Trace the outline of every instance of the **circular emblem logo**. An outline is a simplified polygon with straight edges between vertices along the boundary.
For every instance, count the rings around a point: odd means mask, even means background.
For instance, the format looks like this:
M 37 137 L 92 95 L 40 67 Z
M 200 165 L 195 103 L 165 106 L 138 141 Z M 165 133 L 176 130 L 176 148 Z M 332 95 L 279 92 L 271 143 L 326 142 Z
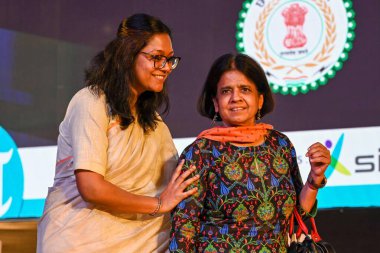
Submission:
M 12 218 L 19 217 L 20 212 L 22 208 L 23 199 L 24 181 L 22 165 L 20 157 L 15 143 L 9 134 L 0 126 L 0 218 Z
M 259 62 L 266 72 L 270 84 L 274 93 L 291 94 L 306 93 L 310 90 L 315 90 L 321 85 L 325 85 L 330 78 L 334 77 L 336 72 L 342 68 L 344 62 L 348 57 L 348 53 L 352 48 L 352 42 L 355 36 L 354 30 L 356 25 L 354 19 L 355 13 L 352 8 L 352 2 L 348 0 L 336 0 L 332 1 L 324 0 L 246 0 L 243 4 L 243 8 L 240 12 L 237 24 L 237 50 L 249 55 Z

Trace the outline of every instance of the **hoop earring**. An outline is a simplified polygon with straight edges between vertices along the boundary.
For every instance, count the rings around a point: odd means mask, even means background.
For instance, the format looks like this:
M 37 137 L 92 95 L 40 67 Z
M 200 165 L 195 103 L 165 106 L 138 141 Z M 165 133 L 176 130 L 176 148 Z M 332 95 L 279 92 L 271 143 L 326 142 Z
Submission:
M 256 120 L 261 120 L 262 115 L 261 117 L 261 111 L 259 108 L 256 115 Z

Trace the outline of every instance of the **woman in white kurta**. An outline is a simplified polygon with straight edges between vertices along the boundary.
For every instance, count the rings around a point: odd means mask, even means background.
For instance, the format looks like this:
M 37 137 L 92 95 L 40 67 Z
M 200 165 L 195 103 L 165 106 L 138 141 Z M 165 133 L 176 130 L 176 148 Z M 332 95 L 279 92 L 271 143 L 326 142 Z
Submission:
M 49 190 L 43 215 L 38 226 L 37 252 L 164 252 L 168 246 L 168 212 L 183 199 L 196 192 L 196 190 L 185 191 L 186 187 L 199 177 L 187 178 L 190 173 L 179 176 L 182 163 L 175 169 L 177 162 L 177 154 L 169 131 L 156 111 L 165 99 L 165 79 L 178 64 L 179 58 L 174 56 L 170 36 L 170 30 L 159 19 L 143 14 L 137 14 L 125 20 L 120 24 L 117 37 L 93 61 L 93 65 L 86 73 L 86 87 L 79 91 L 70 102 L 64 119 L 59 129 L 57 163 L 54 184 Z

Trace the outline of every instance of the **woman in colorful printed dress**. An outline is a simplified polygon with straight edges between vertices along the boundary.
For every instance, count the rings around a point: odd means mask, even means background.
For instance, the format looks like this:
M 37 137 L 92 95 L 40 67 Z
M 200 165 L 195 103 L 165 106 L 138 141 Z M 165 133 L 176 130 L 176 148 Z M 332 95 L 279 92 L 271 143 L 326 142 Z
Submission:
M 37 252 L 87 252 L 164 252 L 168 246 L 170 225 L 169 212 L 183 199 L 194 193 L 197 189 L 185 190 L 197 177 L 187 178 L 191 171 L 180 176 L 181 164 L 175 169 L 178 156 L 169 131 L 156 111 L 163 105 L 167 105 L 167 96 L 165 90 L 165 80 L 178 63 L 179 57 L 174 56 L 169 28 L 158 19 L 144 14 L 136 14 L 123 21 L 120 25 L 115 39 L 93 59 L 92 65 L 86 72 L 86 87 L 78 92 L 71 101 L 59 130 L 56 172 L 53 186 L 49 190 L 45 205 L 44 213 L 38 225 L 38 239 Z
M 262 253 L 287 252 L 289 219 L 294 208 L 298 209 L 303 216 L 313 216 L 316 212 L 316 197 L 318 189 L 326 183 L 324 173 L 330 162 L 330 153 L 320 142 L 310 146 L 306 155 L 309 159 L 311 167 L 307 183 L 303 184 L 298 167 L 295 149 L 287 136 L 273 129 L 271 125 L 255 122 L 273 110 L 274 104 L 270 88 L 263 70 L 254 60 L 243 54 L 226 54 L 217 59 L 211 68 L 205 83 L 198 105 L 198 109 L 202 115 L 215 120 L 220 116 L 223 126 L 209 129 L 201 133 L 195 141 L 184 150 L 181 156 L 185 161 L 183 171 L 193 170 L 200 175 L 200 180 L 188 188 L 197 187 L 198 193 L 180 202 L 172 213 L 172 228 L 169 248 L 171 252 L 257 252 Z

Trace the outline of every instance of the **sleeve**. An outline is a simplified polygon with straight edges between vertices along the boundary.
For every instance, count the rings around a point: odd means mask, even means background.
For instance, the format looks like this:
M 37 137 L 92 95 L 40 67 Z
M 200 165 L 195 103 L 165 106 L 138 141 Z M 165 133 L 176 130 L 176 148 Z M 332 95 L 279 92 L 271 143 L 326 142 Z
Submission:
M 295 188 L 297 198 L 296 207 L 297 208 L 300 215 L 304 217 L 315 217 L 315 216 L 317 212 L 317 199 L 314 204 L 314 205 L 310 211 L 311 212 L 306 212 L 301 206 L 299 200 L 300 194 L 304 185 L 302 179 L 298 165 L 297 161 L 297 157 L 295 149 L 293 145 L 288 138 L 289 142 L 291 155 L 291 172 L 290 170 L 292 180 Z
M 200 217 L 203 211 L 204 205 L 204 201 L 206 194 L 206 185 L 207 187 L 205 167 L 206 167 L 203 162 L 201 150 L 195 143 L 186 148 L 179 159 L 185 159 L 185 163 L 183 167 L 183 172 L 194 166 L 197 167 L 192 176 L 199 174 L 201 179 L 189 186 L 187 190 L 198 187 L 197 193 L 190 197 L 180 202 L 172 212 L 172 216 L 171 220 L 172 224 L 169 248 L 170 252 L 184 253 L 197 252 L 196 245 L 197 238 L 200 233 Z
M 107 130 L 109 121 L 104 96 L 99 97 L 93 94 L 88 90 L 82 90 L 80 95 L 74 97 L 69 107 L 68 120 L 68 131 L 71 138 L 71 142 L 74 160 L 74 170 L 80 169 L 93 171 L 102 175 L 105 175 L 107 163 L 107 153 L 108 145 Z

